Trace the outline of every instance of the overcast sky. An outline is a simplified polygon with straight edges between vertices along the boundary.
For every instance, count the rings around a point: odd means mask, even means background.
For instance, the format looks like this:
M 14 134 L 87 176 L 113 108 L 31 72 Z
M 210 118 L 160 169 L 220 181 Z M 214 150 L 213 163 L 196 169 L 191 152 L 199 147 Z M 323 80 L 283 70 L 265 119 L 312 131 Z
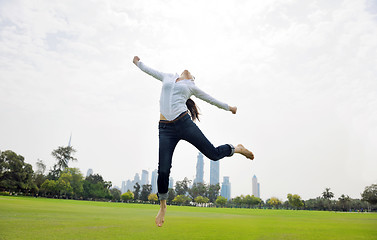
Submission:
M 337 199 L 342 193 L 358 199 L 365 186 L 377 183 L 377 4 L 374 0 L 246 1 L 124 1 L 34 1 L 0 0 L 0 150 L 13 150 L 34 166 L 38 159 L 42 159 L 50 170 L 55 162 L 50 153 L 59 146 L 66 146 L 71 134 L 78 161 L 70 166 L 80 168 L 84 176 L 89 167 L 117 186 L 145 169 L 151 172 L 158 167 L 158 131 L 160 82 L 139 70 L 132 62 L 133 56 L 138 55 L 145 64 L 165 72 L 179 73 L 188 68 L 196 78 L 196 85 L 217 99 L 239 108 L 235 115 L 196 99 L 203 115 L 198 125 L 214 145 L 242 143 L 254 152 L 256 160 L 250 161 L 240 155 L 220 160 L 220 177 L 229 176 L 232 187 L 232 197 L 252 193 L 251 176 L 256 175 L 260 183 L 262 200 L 275 196 L 285 201 L 287 193 L 299 194 L 304 199 L 319 197 L 326 187 L 330 187 Z M 181 141 L 175 151 L 171 176 L 176 180 L 194 179 L 198 151 L 188 143 Z M 205 180 L 209 182 L 209 160 L 205 158 Z

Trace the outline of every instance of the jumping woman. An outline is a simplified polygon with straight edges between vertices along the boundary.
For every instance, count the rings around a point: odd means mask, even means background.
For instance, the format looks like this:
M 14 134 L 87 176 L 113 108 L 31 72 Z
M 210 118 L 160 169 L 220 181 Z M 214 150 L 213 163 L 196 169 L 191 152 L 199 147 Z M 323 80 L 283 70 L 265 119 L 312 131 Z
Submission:
M 220 108 L 236 114 L 237 107 L 232 107 L 212 97 L 197 87 L 194 82 L 194 78 L 188 70 L 184 70 L 181 75 L 159 72 L 147 66 L 141 61 L 139 57 L 135 56 L 132 62 L 143 71 L 162 82 L 162 89 L 160 99 L 160 119 L 158 127 L 159 129 L 159 154 L 158 177 L 157 181 L 158 189 L 158 197 L 160 201 L 160 209 L 155 220 L 157 226 L 161 227 L 164 222 L 164 218 L 166 213 L 166 201 L 168 197 L 168 185 L 173 153 L 178 142 L 182 139 L 192 144 L 209 159 L 216 161 L 226 157 L 230 157 L 236 152 L 252 160 L 254 159 L 253 153 L 240 144 L 235 147 L 231 144 L 227 144 L 215 147 L 211 143 L 204 135 L 194 122 L 198 117 L 199 113 L 195 104 L 190 98 L 192 95 Z

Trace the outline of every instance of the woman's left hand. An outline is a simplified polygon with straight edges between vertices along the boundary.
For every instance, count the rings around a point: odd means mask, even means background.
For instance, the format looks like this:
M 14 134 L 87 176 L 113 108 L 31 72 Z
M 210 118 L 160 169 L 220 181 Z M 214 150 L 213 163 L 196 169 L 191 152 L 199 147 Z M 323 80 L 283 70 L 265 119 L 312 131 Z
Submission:
M 234 114 L 236 114 L 237 110 L 237 107 L 235 106 L 233 107 L 229 107 L 230 111 Z

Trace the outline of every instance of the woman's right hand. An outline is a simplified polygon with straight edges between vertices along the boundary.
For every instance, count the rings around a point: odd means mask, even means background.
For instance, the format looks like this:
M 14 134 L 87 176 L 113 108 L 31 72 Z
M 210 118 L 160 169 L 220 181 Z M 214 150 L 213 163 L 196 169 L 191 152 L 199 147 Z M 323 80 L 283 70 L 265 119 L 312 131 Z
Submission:
M 229 110 L 234 114 L 236 114 L 237 110 L 237 107 L 235 106 L 233 107 L 229 107 Z
M 134 56 L 133 61 L 133 62 L 136 66 L 137 64 L 140 59 L 138 56 Z

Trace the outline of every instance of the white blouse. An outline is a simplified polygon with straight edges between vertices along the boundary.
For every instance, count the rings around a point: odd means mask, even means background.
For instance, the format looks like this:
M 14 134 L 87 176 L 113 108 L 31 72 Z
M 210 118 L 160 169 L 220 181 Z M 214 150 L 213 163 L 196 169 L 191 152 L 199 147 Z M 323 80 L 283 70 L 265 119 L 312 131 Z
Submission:
M 142 62 L 138 61 L 137 65 L 141 70 L 150 75 L 161 81 L 162 81 L 162 88 L 160 98 L 160 113 L 169 121 L 173 120 L 177 117 L 182 113 L 188 110 L 186 105 L 186 101 L 193 95 L 207 102 L 220 108 L 225 110 L 230 111 L 229 106 L 226 104 L 212 97 L 200 89 L 196 86 L 193 80 L 186 79 L 176 82 L 176 79 L 180 77 L 177 73 L 173 74 L 169 73 L 163 73 L 155 70 L 147 66 Z

